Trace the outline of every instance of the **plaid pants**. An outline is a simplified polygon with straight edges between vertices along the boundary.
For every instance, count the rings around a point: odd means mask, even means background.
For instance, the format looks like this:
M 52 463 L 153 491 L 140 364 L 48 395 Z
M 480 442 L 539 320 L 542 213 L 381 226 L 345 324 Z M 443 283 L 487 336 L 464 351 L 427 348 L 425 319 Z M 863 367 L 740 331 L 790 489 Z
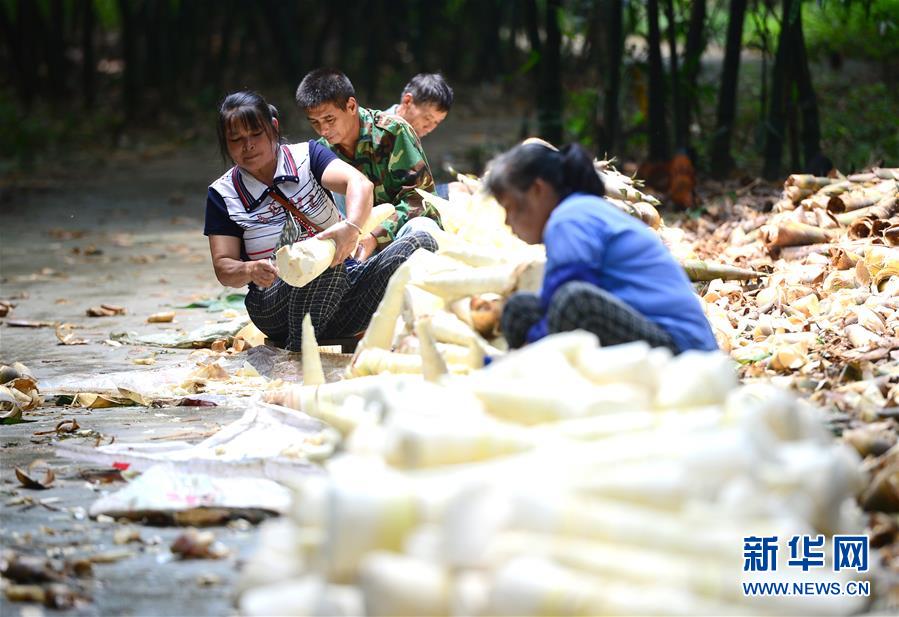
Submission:
M 603 346 L 608 346 L 645 339 L 652 347 L 666 347 L 676 354 L 678 349 L 671 337 L 665 330 L 607 291 L 586 282 L 572 281 L 561 286 L 552 297 L 547 314 L 548 330 L 550 334 L 580 329 L 595 333 Z M 528 330 L 543 317 L 539 295 L 532 293 L 518 293 L 510 297 L 504 306 L 501 322 L 503 333 L 511 348 L 519 348 L 525 344 Z
M 366 327 L 382 298 L 391 275 L 419 247 L 433 252 L 437 250 L 437 243 L 428 233 L 414 232 L 392 243 L 380 252 L 361 263 L 351 260 L 329 269 L 302 288 L 290 286 L 279 278 L 272 286 L 262 289 L 250 283 L 245 305 L 253 323 L 275 343 L 291 351 L 300 351 L 302 338 L 302 320 L 307 312 L 310 316 L 318 339 L 352 336 Z

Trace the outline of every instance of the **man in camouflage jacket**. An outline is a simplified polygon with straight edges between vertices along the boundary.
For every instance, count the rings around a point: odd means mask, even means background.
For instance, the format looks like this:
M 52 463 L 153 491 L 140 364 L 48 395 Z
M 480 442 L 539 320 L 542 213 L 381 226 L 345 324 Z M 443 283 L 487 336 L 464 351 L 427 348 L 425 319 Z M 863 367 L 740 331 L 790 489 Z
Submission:
M 367 237 L 361 240 L 359 257 L 363 259 L 395 239 L 403 226 L 417 217 L 427 217 L 439 225 L 439 213 L 431 206 L 424 202 L 415 189 L 435 192 L 434 180 L 419 139 L 409 124 L 396 116 L 360 107 L 357 102 L 352 84 L 343 73 L 330 69 L 318 69 L 306 75 L 298 87 L 296 97 L 297 104 L 306 114 L 313 128 L 321 137 L 321 142 L 328 147 L 341 159 L 365 174 L 374 185 L 374 203 L 392 203 L 396 208 L 396 213 Z M 416 225 L 426 231 L 428 225 Z M 422 220 L 417 223 L 435 224 Z

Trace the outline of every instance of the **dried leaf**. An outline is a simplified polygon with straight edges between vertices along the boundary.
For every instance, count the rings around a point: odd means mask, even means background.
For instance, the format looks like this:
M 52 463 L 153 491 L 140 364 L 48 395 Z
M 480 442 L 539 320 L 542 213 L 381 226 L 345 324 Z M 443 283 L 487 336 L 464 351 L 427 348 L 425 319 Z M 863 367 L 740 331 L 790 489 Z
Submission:
M 95 409 L 119 406 L 128 406 L 134 404 L 130 399 L 110 396 L 93 393 L 79 393 L 74 398 L 72 402 L 72 407 L 80 407 L 90 409 Z
M 218 339 L 212 343 L 210 347 L 211 351 L 218 353 L 222 353 L 227 349 L 227 345 L 228 341 L 225 339 Z
M 120 306 L 108 304 L 102 304 L 98 306 L 90 307 L 86 312 L 87 315 L 93 317 L 99 317 L 123 315 L 125 314 L 125 308 Z
M 152 314 L 147 318 L 147 323 L 171 323 L 175 317 L 175 313 L 172 311 L 167 311 L 165 312 L 160 312 Z
M 36 490 L 43 490 L 49 488 L 55 479 L 55 473 L 47 466 L 45 461 L 39 459 L 32 462 L 28 467 L 28 472 L 18 467 L 15 468 L 15 475 L 24 488 Z M 37 467 L 47 467 L 44 476 L 41 480 L 36 480 L 31 476 Z
M 228 555 L 229 551 L 225 546 L 215 540 L 215 535 L 210 531 L 199 531 L 194 528 L 189 528 L 174 541 L 170 548 L 171 552 L 183 559 L 220 559 Z
M 35 328 L 56 327 L 58 322 L 42 321 L 18 320 L 9 320 L 4 323 L 9 327 L 28 328 Z
M 120 470 L 114 469 L 89 469 L 80 471 L 80 476 L 87 481 L 96 484 L 107 484 L 117 482 L 124 482 L 124 479 Z
M 72 330 L 77 327 L 73 324 L 64 323 L 57 326 L 56 329 L 56 336 L 60 344 L 65 345 L 79 345 L 88 344 L 87 340 L 76 337 Z

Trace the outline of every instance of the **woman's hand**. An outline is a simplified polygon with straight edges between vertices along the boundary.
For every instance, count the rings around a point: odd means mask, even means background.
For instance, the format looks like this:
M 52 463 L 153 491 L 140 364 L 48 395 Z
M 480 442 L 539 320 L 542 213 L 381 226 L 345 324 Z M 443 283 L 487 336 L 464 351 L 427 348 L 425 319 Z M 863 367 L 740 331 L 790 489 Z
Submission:
M 359 230 L 343 221 L 330 227 L 315 237 L 321 239 L 330 239 L 334 241 L 336 249 L 331 265 L 333 267 L 341 263 L 349 257 L 355 252 L 359 237 Z
M 377 247 L 377 239 L 370 233 L 364 236 L 359 242 L 353 258 L 360 262 L 364 261 L 373 254 Z
M 273 285 L 278 276 L 278 272 L 277 268 L 272 262 L 267 259 L 258 260 L 246 262 L 247 274 L 250 280 L 258 287 L 263 289 Z

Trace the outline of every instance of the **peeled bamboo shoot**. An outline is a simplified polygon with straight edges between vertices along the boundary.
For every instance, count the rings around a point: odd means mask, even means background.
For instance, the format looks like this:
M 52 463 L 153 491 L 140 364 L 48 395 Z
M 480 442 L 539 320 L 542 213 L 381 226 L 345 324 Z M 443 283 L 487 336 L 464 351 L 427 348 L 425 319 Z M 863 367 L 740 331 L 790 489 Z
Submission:
M 318 385 L 326 382 L 322 366 L 321 359 L 315 334 L 311 320 L 311 316 L 308 312 L 303 318 L 302 329 L 302 359 L 303 385 Z

